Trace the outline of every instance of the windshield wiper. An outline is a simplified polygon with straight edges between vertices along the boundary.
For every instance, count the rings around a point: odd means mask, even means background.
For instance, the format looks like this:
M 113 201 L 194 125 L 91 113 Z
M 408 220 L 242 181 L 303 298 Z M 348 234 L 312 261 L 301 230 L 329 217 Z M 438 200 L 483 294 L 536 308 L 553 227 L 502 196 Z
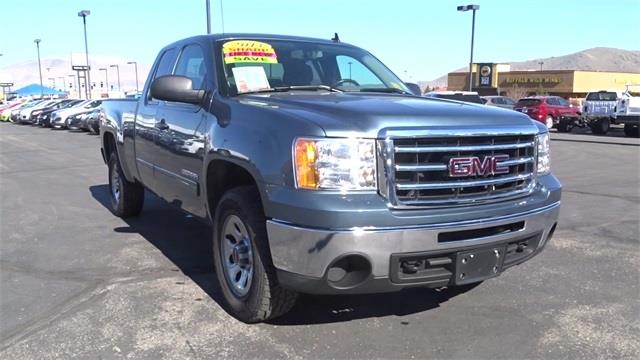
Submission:
M 362 88 L 358 90 L 361 92 L 369 92 L 390 93 L 398 93 L 408 95 L 415 95 L 405 90 L 404 90 L 396 88 L 389 88 L 383 87 L 385 88 Z
M 341 90 L 325 85 L 302 85 L 300 86 L 282 86 L 259 90 L 244 92 L 237 95 L 248 94 L 264 93 L 279 92 L 285 92 L 295 90 L 325 90 L 331 92 L 344 92 Z

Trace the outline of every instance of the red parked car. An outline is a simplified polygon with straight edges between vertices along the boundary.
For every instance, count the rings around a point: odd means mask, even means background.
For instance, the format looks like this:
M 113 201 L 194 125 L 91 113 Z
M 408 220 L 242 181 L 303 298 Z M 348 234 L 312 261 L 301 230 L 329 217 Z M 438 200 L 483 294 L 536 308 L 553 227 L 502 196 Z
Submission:
M 575 107 L 572 107 L 568 101 L 561 97 L 555 96 L 534 96 L 520 99 L 514 107 L 514 110 L 525 113 L 535 120 L 542 122 L 549 128 L 551 128 L 557 125 L 561 117 L 579 117 L 580 113 L 579 108 Z

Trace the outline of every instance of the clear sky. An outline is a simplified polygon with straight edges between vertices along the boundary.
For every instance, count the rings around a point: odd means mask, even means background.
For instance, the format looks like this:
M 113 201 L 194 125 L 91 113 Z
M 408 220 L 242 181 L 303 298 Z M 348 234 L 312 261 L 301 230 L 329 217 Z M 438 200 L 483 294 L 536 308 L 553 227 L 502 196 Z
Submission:
M 402 78 L 408 77 L 411 81 L 430 80 L 467 64 L 469 60 L 471 12 L 457 12 L 455 7 L 468 1 L 396 0 L 392 1 L 372 0 L 223 0 L 224 32 L 257 32 L 331 38 L 336 31 L 342 40 L 367 49 L 383 61 Z M 206 33 L 205 0 L 1 0 L 0 67 L 37 58 L 34 38 L 42 38 L 41 53 L 43 58 L 69 58 L 70 52 L 84 52 L 82 22 L 76 13 L 83 8 L 92 12 L 87 19 L 90 54 L 123 57 L 143 63 L 152 63 L 158 50 L 167 43 L 188 36 Z M 477 0 L 480 7 L 476 17 L 476 36 L 474 61 L 507 62 L 562 55 L 593 47 L 613 47 L 634 50 L 640 49 L 640 0 L 581 1 L 577 0 Z M 212 0 L 212 32 L 222 32 L 220 0 Z

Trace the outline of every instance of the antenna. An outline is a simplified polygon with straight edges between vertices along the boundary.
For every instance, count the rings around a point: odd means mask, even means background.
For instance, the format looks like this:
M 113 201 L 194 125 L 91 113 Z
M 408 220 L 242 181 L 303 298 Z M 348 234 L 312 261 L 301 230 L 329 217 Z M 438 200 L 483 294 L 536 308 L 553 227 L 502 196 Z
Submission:
M 340 40 L 337 32 L 334 33 L 334 38 L 330 39 L 335 42 L 340 42 Z

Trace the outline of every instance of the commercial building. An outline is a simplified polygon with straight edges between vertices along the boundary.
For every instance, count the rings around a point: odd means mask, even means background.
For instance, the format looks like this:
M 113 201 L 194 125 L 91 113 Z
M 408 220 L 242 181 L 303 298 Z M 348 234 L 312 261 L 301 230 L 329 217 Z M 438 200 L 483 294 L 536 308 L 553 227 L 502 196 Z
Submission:
M 475 64 L 473 76 L 474 80 L 473 91 L 478 91 L 481 95 L 510 94 L 516 93 L 522 96 L 538 94 L 556 95 L 566 98 L 584 98 L 587 92 L 601 90 L 613 90 L 624 91 L 627 84 L 640 84 L 640 73 L 611 72 L 599 71 L 573 70 L 513 71 L 509 71 L 509 66 L 505 64 Z M 455 72 L 448 74 L 448 90 L 469 90 L 469 72 Z M 488 72 L 487 77 L 491 79 L 490 84 L 484 82 L 484 86 L 480 86 L 482 75 Z M 481 76 L 476 75 L 475 68 L 481 68 Z M 490 66 L 494 71 L 487 70 L 485 66 Z

